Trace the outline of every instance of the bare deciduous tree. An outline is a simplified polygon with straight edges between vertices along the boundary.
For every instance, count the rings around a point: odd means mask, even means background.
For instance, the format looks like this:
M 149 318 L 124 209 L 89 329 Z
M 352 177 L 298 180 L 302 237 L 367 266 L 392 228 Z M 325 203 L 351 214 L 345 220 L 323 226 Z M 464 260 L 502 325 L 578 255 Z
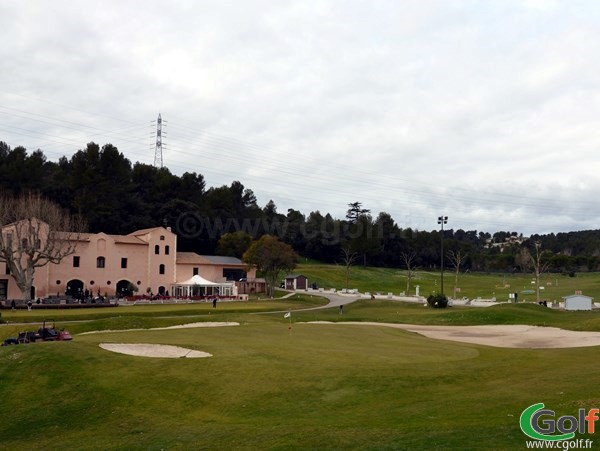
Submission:
M 536 298 L 537 302 L 540 302 L 540 279 L 542 274 L 547 271 L 550 265 L 550 261 L 545 258 L 544 254 L 541 250 L 541 244 L 538 240 L 535 243 L 535 253 L 530 255 L 529 265 L 534 273 L 536 288 Z
M 341 254 L 343 263 L 345 267 L 346 281 L 346 291 L 349 287 L 349 281 L 351 268 L 355 261 L 357 257 L 357 253 L 353 252 L 350 245 L 345 245 L 347 246 L 342 247 Z
M 455 272 L 455 280 L 453 294 L 453 298 L 456 299 L 456 295 L 458 286 L 458 279 L 461 265 L 463 264 L 468 254 L 459 250 L 455 251 L 451 250 L 447 254 L 448 258 L 450 261 L 451 265 Z
M 78 241 L 84 228 L 84 222 L 78 217 L 71 216 L 54 203 L 37 194 L 28 193 L 18 197 L 14 197 L 4 194 L 0 194 L 0 262 L 5 262 L 11 274 L 22 293 L 22 297 L 26 301 L 31 300 L 31 291 L 35 270 L 51 263 L 58 263 L 67 256 L 75 253 Z
M 407 271 L 406 295 L 410 295 L 410 287 L 412 278 L 414 275 L 415 268 L 413 265 L 414 260 L 416 257 L 416 252 L 413 251 L 409 252 L 402 252 L 400 255 L 403 262 L 406 267 Z

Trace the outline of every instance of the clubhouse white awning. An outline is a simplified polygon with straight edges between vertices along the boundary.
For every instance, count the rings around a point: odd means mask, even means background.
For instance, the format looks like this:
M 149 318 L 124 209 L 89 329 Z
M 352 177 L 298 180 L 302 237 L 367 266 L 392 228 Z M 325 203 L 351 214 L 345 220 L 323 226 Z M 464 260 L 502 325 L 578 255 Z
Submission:
M 187 280 L 176 283 L 172 285 L 172 293 L 179 297 L 216 296 L 234 296 L 237 294 L 235 284 L 231 282 L 225 282 L 219 283 L 210 281 L 198 275 L 194 275 L 193 277 Z
M 194 275 L 193 277 L 185 281 L 179 282 L 175 285 L 194 285 L 211 286 L 215 286 L 220 284 L 205 279 L 199 275 Z

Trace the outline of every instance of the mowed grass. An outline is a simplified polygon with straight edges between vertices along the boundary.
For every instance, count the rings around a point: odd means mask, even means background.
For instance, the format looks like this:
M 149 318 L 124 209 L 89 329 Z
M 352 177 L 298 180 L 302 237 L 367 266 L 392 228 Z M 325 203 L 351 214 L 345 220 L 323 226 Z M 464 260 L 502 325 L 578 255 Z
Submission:
M 509 293 L 518 292 L 520 302 L 536 301 L 536 294 L 523 294 L 522 291 L 535 289 L 531 274 L 516 274 L 502 273 L 494 274 L 466 273 L 460 272 L 458 280 L 459 292 L 456 297 L 474 299 L 479 297 L 488 299 L 494 297 L 501 301 L 509 300 Z M 380 268 L 355 266 L 351 268 L 349 285 L 349 289 L 357 289 L 361 292 L 381 293 L 386 294 L 390 292 L 397 295 L 402 292 L 406 292 L 407 274 L 405 270 L 390 268 Z M 541 299 L 562 301 L 562 297 L 581 291 L 585 294 L 600 300 L 600 273 L 577 273 L 575 277 L 551 273 L 544 273 L 541 278 Z M 300 264 L 295 271 L 308 277 L 310 285 L 315 282 L 319 287 L 341 289 L 346 287 L 345 266 L 316 263 Z M 420 294 L 426 296 L 440 290 L 440 275 L 439 271 L 417 271 L 411 281 L 410 294 L 415 295 L 415 286 L 420 285 Z M 447 295 L 452 296 L 455 283 L 455 276 L 451 269 L 447 268 L 444 274 L 444 290 Z
M 56 449 L 343 449 L 513 449 L 523 445 L 524 436 L 519 432 L 518 417 L 525 407 L 542 400 L 558 411 L 573 413 L 580 406 L 592 407 L 599 402 L 588 386 L 598 379 L 596 366 L 589 363 L 598 358 L 598 348 L 567 350 L 508 350 L 441 342 L 398 330 L 371 327 L 294 324 L 290 333 L 286 320 L 264 319 L 241 327 L 89 335 L 79 336 L 72 343 L 47 343 L 1 349 L 0 405 L 2 446 L 8 449 L 30 449 L 43 443 Z M 173 344 L 211 352 L 212 359 L 152 359 L 115 354 L 99 349 L 98 343 L 107 341 Z
M 579 408 L 600 407 L 600 400 L 594 388 L 600 381 L 600 347 L 561 349 L 506 349 L 436 340 L 401 330 L 375 326 L 305 324 L 306 320 L 365 321 L 451 325 L 488 324 L 527 324 L 600 331 L 600 312 L 563 312 L 524 303 L 483 308 L 455 307 L 443 310 L 425 308 L 421 304 L 369 299 L 345 305 L 343 316 L 335 309 L 292 312 L 291 321 L 267 310 L 291 310 L 324 304 L 324 300 L 306 294 L 297 299 L 222 304 L 214 311 L 211 305 L 141 306 L 105 310 L 44 312 L 16 312 L 16 317 L 39 320 L 50 314 L 66 324 L 75 337 L 73 341 L 0 347 L 0 449 L 26 450 L 42 446 L 48 449 L 166 449 L 327 449 L 422 449 L 501 450 L 524 449 L 526 439 L 519 427 L 519 416 L 526 407 L 542 401 L 559 415 L 576 415 Z M 208 352 L 214 356 L 204 359 L 158 359 L 128 356 L 101 350 L 101 342 L 171 344 Z M 79 335 L 84 331 L 159 327 L 199 321 L 238 321 L 241 326 L 214 328 L 126 331 Z M 367 284 L 382 285 L 388 270 L 365 271 L 363 291 L 400 291 L 387 288 L 376 290 Z M 493 281 L 495 276 L 473 276 L 478 290 Z M 587 294 L 596 282 L 597 275 L 585 275 Z M 15 326 L 8 325 L 0 327 L 0 335 Z M 3 319 L 13 312 L 3 311 Z
M 543 307 L 536 304 L 527 303 L 511 304 L 501 304 L 489 307 L 450 307 L 446 309 L 432 309 L 421 303 L 414 303 L 384 300 L 369 300 L 363 299 L 344 306 L 344 313 L 340 314 L 338 308 L 332 309 L 293 312 L 294 319 L 298 321 L 312 321 L 323 320 L 336 322 L 341 321 L 356 321 L 385 322 L 411 324 L 462 326 L 471 325 L 512 324 L 523 324 L 548 327 L 556 327 L 564 329 L 582 331 L 600 331 L 600 310 L 586 311 L 567 311 Z
M 347 305 L 343 316 L 335 309 L 292 313 L 292 323 L 281 314 L 249 314 L 233 310 L 219 313 L 219 320 L 238 320 L 242 325 L 233 327 L 104 333 L 76 336 L 73 342 L 23 345 L 0 348 L 0 449 L 23 450 L 41 446 L 50 449 L 473 449 L 522 449 L 526 437 L 519 431 L 519 414 L 530 405 L 541 401 L 560 415 L 575 415 L 578 408 L 599 407 L 600 399 L 593 388 L 600 380 L 598 369 L 599 347 L 545 350 L 505 349 L 435 340 L 401 330 L 353 325 L 321 325 L 300 323 L 304 320 L 375 320 L 387 322 L 416 322 L 437 324 L 537 322 L 547 314 L 565 318 L 548 320 L 573 325 L 580 320 L 567 312 L 555 312 L 532 305 L 503 306 L 481 309 L 455 308 L 439 311 L 412 304 L 384 301 L 363 301 Z M 100 342 L 173 344 L 214 354 L 208 359 L 155 359 L 122 355 L 99 349 Z M 168 321 L 182 318 L 155 318 L 152 311 L 148 321 Z M 69 329 L 88 328 L 84 323 L 71 323 Z M 596 316 L 592 314 L 590 324 L 596 329 Z
M 105 320 L 112 323 L 115 328 L 157 327 L 177 324 L 195 318 L 199 321 L 210 321 L 222 314 L 241 314 L 282 310 L 292 310 L 326 305 L 328 301 L 320 296 L 299 293 L 284 299 L 279 298 L 247 301 L 222 301 L 217 303 L 217 308 L 213 308 L 212 303 L 208 302 L 189 304 L 167 304 L 123 305 L 116 307 L 77 309 L 38 309 L 34 307 L 31 312 L 24 309 L 13 311 L 9 309 L 1 310 L 2 320 L 8 323 L 39 323 L 45 320 L 56 321 L 59 326 L 61 322 L 86 321 L 100 321 Z M 5 326 L 0 325 L 0 338 L 8 336 L 4 331 Z M 117 323 L 122 323 L 122 327 L 115 324 L 115 317 Z

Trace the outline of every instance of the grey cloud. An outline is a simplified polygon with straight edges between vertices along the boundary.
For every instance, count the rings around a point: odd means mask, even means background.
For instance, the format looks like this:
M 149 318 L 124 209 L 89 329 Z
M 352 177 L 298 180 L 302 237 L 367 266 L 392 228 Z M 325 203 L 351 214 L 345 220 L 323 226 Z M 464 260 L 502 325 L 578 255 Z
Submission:
M 173 128 L 167 127 L 165 162 L 176 174 L 191 169 L 204 174 L 209 184 L 220 185 L 239 179 L 257 194 L 262 205 L 272 198 L 282 212 L 293 207 L 307 213 L 318 209 L 342 217 L 348 202 L 360 200 L 374 212 L 388 209 L 400 225 L 435 229 L 435 218 L 444 210 L 452 218 L 452 227 L 485 230 L 510 229 L 526 233 L 597 227 L 593 201 L 598 198 L 595 124 L 600 120 L 596 96 L 600 83 L 597 59 L 599 6 L 594 2 L 449 1 L 363 2 L 178 1 L 167 6 L 159 2 L 39 2 L 4 3 L 0 8 L 5 24 L 2 41 L 15 43 L 0 49 L 0 57 L 10 70 L 0 73 L 0 138 L 13 146 L 40 147 L 52 158 L 71 154 L 90 141 L 112 142 L 133 161 L 153 162 L 149 123 L 160 112 Z

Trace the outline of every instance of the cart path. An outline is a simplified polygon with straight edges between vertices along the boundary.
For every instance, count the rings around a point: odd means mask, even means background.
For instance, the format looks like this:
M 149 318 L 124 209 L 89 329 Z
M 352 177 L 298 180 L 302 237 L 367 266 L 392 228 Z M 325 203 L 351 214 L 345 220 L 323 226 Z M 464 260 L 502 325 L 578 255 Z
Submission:
M 274 311 L 264 312 L 253 312 L 249 314 L 277 314 L 290 312 L 298 312 L 318 310 L 327 309 L 349 304 L 361 300 L 371 299 L 360 294 L 354 295 L 343 295 L 335 293 L 319 292 L 313 294 L 316 296 L 326 298 L 329 302 L 325 305 L 309 307 L 297 309 L 291 309 Z M 290 297 L 296 294 L 307 294 L 303 292 L 291 292 L 286 295 L 278 299 L 282 299 Z

